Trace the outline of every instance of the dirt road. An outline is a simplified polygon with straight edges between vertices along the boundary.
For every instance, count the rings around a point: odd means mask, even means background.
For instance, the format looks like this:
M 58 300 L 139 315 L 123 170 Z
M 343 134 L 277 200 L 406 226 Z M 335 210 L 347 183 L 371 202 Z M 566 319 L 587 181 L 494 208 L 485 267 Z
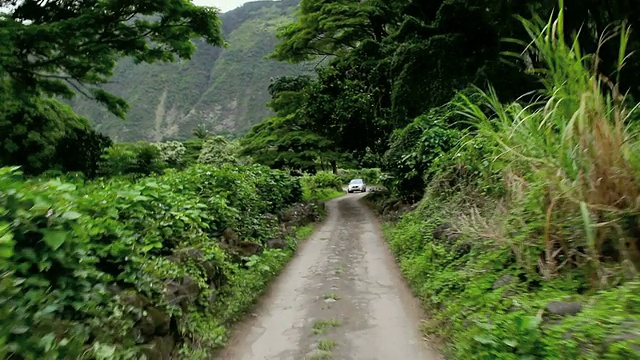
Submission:
M 406 287 L 392 257 L 384 244 L 378 224 L 371 212 L 361 202 L 362 194 L 350 194 L 326 203 L 330 216 L 317 232 L 301 246 L 296 256 L 270 288 L 255 310 L 255 314 L 235 329 L 229 347 L 215 358 L 229 360 L 303 360 L 324 359 L 347 360 L 433 360 L 440 359 L 437 353 L 428 348 L 419 331 L 419 324 L 422 316 L 417 303 Z

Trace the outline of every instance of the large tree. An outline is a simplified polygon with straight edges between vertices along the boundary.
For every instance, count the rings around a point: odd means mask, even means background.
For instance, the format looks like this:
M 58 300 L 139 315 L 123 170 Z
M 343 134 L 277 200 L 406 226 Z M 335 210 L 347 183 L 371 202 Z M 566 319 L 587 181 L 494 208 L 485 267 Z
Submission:
M 301 104 L 306 124 L 306 129 L 332 142 L 338 151 L 360 161 L 368 150 L 381 154 L 384 147 L 383 141 L 389 129 L 385 111 L 389 104 L 389 82 L 384 69 L 379 66 L 385 55 L 381 50 L 381 44 L 389 35 L 399 20 L 401 1 L 366 0 L 359 2 L 340 0 L 301 0 L 298 20 L 279 29 L 277 36 L 281 41 L 271 55 L 275 59 L 292 62 L 304 61 L 320 57 L 331 59 L 318 69 L 318 78 L 309 87 Z
M 330 65 L 318 70 L 318 78 L 310 87 L 306 95 L 302 111 L 307 121 L 307 129 L 328 139 L 332 140 L 338 150 L 359 161 L 363 158 L 368 149 L 378 154 L 382 153 L 386 147 L 386 138 L 391 128 L 383 112 L 387 89 L 384 78 L 375 77 L 372 70 L 365 64 L 356 64 L 337 59 Z
M 274 81 L 268 88 L 272 98 L 268 105 L 277 115 L 272 117 L 253 127 L 241 143 L 243 147 L 242 154 L 249 155 L 257 162 L 275 168 L 281 169 L 285 168 L 313 172 L 323 163 L 331 163 L 335 169 L 337 162 L 341 157 L 331 139 L 315 132 L 304 111 L 307 107 L 309 91 L 312 91 L 313 80 L 307 76 L 300 76 L 296 77 L 282 77 Z
M 216 8 L 195 6 L 190 0 L 0 0 L 0 8 L 8 9 L 0 17 L 0 78 L 9 79 L 14 91 L 71 97 L 78 92 L 103 103 L 116 115 L 124 118 L 127 107 L 126 102 L 102 90 L 100 84 L 107 82 L 119 58 L 132 57 L 137 62 L 172 61 L 177 57 L 189 59 L 195 50 L 192 38 L 203 38 L 207 43 L 217 46 L 224 45 Z
M 398 14 L 397 10 L 400 0 L 367 0 L 355 2 L 348 0 L 301 0 L 297 20 L 280 28 L 277 33 L 277 37 L 282 40 L 277 46 L 271 57 L 280 60 L 284 60 L 295 63 L 312 59 L 318 56 L 339 56 L 360 46 L 362 42 L 368 39 L 375 41 L 380 41 L 388 35 L 388 25 L 396 20 Z
M 48 170 L 75 171 L 82 172 L 89 177 L 97 176 L 98 164 L 104 149 L 111 145 L 111 140 L 105 136 L 97 133 L 92 129 L 88 120 L 75 114 L 70 107 L 54 99 L 34 96 L 27 96 L 20 98 L 10 96 L 5 92 L 0 91 L 0 166 L 19 165 L 25 173 L 36 175 Z
M 272 117 L 255 126 L 243 140 L 243 149 L 242 154 L 250 155 L 256 162 L 278 169 L 287 169 L 304 171 L 314 173 L 323 161 L 334 162 L 337 154 L 333 152 L 334 147 L 331 141 L 312 132 L 301 129 L 296 118 L 290 115 L 285 117 Z

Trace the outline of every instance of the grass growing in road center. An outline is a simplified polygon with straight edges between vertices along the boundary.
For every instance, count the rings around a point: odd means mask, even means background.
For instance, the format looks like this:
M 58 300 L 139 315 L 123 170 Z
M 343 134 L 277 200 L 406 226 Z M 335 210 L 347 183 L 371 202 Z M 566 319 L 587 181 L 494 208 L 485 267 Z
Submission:
M 328 293 L 323 296 L 323 298 L 326 300 L 331 299 L 336 301 L 341 299 L 340 296 L 334 293 Z
M 313 326 L 313 333 L 317 335 L 324 334 L 326 333 L 329 328 L 334 328 L 338 327 L 342 325 L 341 321 L 336 319 L 333 319 L 329 320 L 316 320 L 316 321 Z
M 319 350 L 311 354 L 309 357 L 310 360 L 322 360 L 331 359 L 333 356 L 332 352 Z
M 318 349 L 322 351 L 326 351 L 329 352 L 333 350 L 337 345 L 337 344 L 335 341 L 326 339 L 323 339 L 319 341 L 318 345 Z

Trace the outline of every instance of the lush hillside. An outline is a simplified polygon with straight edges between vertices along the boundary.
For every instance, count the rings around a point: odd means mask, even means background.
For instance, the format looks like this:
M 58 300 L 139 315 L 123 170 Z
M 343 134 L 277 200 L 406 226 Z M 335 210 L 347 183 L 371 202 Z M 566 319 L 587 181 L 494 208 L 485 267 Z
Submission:
M 269 99 L 267 88 L 272 78 L 305 72 L 305 65 L 291 65 L 263 58 L 272 51 L 276 43 L 275 34 L 276 27 L 290 21 L 298 0 L 252 2 L 222 15 L 224 37 L 230 44 L 225 50 L 199 42 L 197 51 L 191 61 L 134 65 L 133 61 L 126 59 L 119 63 L 112 79 L 105 89 L 126 99 L 131 105 L 126 121 L 116 118 L 100 105 L 81 97 L 74 99 L 72 106 L 78 113 L 91 119 L 98 130 L 110 136 L 116 141 L 150 140 L 155 141 L 187 138 L 198 124 L 206 124 L 207 128 L 218 133 L 235 133 L 242 132 L 269 116 L 271 111 L 264 105 Z

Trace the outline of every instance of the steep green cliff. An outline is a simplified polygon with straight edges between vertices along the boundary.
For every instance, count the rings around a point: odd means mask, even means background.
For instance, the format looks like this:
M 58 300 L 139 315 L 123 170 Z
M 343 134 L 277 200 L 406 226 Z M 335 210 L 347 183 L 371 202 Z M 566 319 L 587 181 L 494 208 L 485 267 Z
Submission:
M 105 88 L 109 91 L 126 99 L 131 106 L 125 122 L 110 114 L 100 105 L 79 96 L 70 103 L 76 111 L 92 120 L 97 130 L 110 136 L 117 141 L 130 141 L 141 140 L 156 141 L 188 138 L 195 127 L 202 123 L 211 131 L 222 134 L 237 134 L 245 132 L 253 125 L 270 116 L 271 112 L 265 105 L 269 98 L 267 88 L 272 78 L 309 71 L 313 65 L 291 65 L 263 58 L 275 48 L 275 27 L 290 20 L 297 5 L 298 0 L 262 1 L 248 3 L 241 7 L 221 15 L 225 37 L 230 46 L 225 49 L 214 48 L 199 42 L 197 51 L 191 60 L 168 64 L 163 63 L 134 65 L 130 59 L 124 59 L 119 63 L 112 81 Z

